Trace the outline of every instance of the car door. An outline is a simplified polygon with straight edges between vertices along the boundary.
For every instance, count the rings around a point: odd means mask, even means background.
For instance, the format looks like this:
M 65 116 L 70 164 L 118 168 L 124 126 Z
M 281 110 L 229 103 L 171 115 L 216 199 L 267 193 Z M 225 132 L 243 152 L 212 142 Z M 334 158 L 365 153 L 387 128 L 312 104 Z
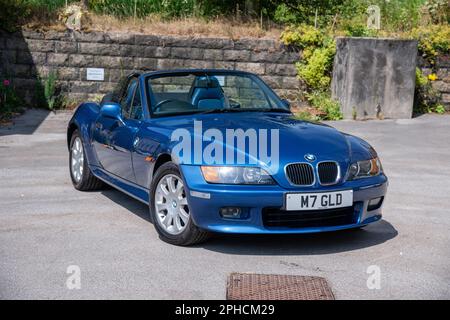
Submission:
M 138 80 L 137 77 L 131 77 L 122 95 L 119 99 L 122 111 L 122 121 L 99 116 L 95 125 L 94 139 L 96 142 L 95 146 L 97 151 L 98 159 L 105 170 L 113 174 L 131 182 L 136 182 L 132 164 L 131 154 L 134 148 L 134 140 L 141 125 L 142 115 L 142 111 Z M 136 105 L 135 111 L 133 111 L 133 105 Z

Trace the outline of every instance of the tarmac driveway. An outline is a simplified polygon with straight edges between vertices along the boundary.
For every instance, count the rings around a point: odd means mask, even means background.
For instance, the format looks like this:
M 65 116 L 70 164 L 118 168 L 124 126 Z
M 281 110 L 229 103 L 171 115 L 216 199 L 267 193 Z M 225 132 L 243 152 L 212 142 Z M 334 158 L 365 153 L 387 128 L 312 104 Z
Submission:
M 160 241 L 149 220 L 146 206 L 112 189 L 86 193 L 77 191 L 72 187 L 69 176 L 65 131 L 70 114 L 30 110 L 16 121 L 16 125 L 10 129 L 0 128 L 0 299 L 86 299 L 135 298 L 142 299 L 224 299 L 227 275 L 231 272 L 246 272 L 324 276 L 328 280 L 337 299 L 373 299 L 450 298 L 450 116 L 427 115 L 415 119 L 356 122 L 346 121 L 330 123 L 343 131 L 356 134 L 366 139 L 377 149 L 390 182 L 383 220 L 363 230 L 299 236 L 217 236 L 207 243 L 189 248 L 172 246 Z M 81 289 L 67 289 L 66 282 L 69 276 L 67 269 L 71 264 L 80 268 Z M 368 266 L 377 266 L 380 271 L 380 289 L 368 289 Z

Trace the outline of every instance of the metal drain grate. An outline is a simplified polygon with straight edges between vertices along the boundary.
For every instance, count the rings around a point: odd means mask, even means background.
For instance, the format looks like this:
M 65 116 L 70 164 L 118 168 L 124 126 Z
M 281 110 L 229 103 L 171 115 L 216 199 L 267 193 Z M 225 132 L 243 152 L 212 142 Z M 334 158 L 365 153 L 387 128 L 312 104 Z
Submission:
M 250 274 L 240 273 L 231 273 L 228 279 L 227 288 L 227 299 L 230 300 L 334 300 L 334 296 L 326 280 L 320 277 L 287 275 Z

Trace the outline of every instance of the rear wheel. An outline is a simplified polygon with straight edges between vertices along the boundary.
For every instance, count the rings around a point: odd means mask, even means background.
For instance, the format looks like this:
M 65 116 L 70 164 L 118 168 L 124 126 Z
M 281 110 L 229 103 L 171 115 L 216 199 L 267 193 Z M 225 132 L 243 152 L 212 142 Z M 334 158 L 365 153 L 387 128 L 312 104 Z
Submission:
M 150 211 L 154 225 L 161 239 L 166 242 L 177 245 L 187 246 L 205 241 L 209 237 L 209 233 L 198 228 L 194 223 L 191 216 L 185 189 L 184 184 L 177 166 L 171 162 L 167 162 L 158 169 L 153 180 L 150 196 Z
M 78 130 L 75 130 L 72 135 L 70 145 L 69 163 L 70 173 L 71 179 L 74 186 L 77 190 L 84 191 L 96 190 L 101 188 L 104 185 L 102 181 L 95 177 L 92 173 L 87 163 L 84 149 L 82 141 L 80 136 Z

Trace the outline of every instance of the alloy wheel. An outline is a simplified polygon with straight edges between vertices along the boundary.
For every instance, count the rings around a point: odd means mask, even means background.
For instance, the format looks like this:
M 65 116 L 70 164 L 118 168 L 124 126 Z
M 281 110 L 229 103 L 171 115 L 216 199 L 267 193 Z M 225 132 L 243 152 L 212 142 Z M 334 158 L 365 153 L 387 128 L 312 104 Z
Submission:
M 72 176 L 77 183 L 81 181 L 83 173 L 84 165 L 84 158 L 82 142 L 80 138 L 76 137 L 72 145 L 71 152 L 71 168 Z
M 186 227 L 189 221 L 190 215 L 183 182 L 179 177 L 173 174 L 167 174 L 160 179 L 156 189 L 154 202 L 157 220 L 157 223 L 168 233 L 174 235 L 182 233 Z

